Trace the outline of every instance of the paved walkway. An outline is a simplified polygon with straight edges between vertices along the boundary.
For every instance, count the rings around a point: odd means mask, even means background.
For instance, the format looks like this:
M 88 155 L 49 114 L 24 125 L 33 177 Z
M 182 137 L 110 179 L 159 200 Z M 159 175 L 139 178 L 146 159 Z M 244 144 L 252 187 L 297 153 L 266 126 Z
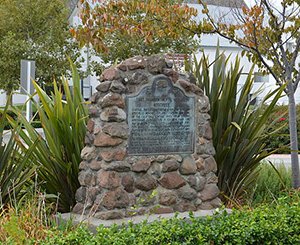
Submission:
M 288 154 L 273 154 L 266 158 L 266 160 L 267 160 L 271 161 L 274 165 L 278 165 L 283 164 L 287 167 L 291 167 L 291 156 Z M 298 156 L 298 157 L 300 161 L 300 153 Z

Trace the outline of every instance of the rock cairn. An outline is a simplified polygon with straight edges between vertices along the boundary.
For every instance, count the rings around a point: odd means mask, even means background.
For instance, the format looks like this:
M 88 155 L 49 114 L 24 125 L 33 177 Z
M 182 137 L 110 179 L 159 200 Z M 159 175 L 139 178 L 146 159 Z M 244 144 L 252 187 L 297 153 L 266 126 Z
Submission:
M 82 151 L 81 158 L 79 180 L 81 186 L 76 193 L 76 199 L 77 203 L 72 211 L 79 214 L 83 213 L 101 219 L 117 219 L 130 216 L 154 213 L 158 214 L 175 212 L 194 211 L 201 209 L 212 209 L 220 206 L 221 202 L 218 197 L 219 193 L 216 174 L 217 166 L 213 156 L 215 152 L 212 142 L 212 131 L 210 126 L 209 101 L 200 88 L 195 85 L 195 79 L 191 76 L 184 75 L 172 69 L 172 64 L 160 56 L 142 57 L 138 56 L 127 60 L 118 65 L 105 70 L 101 76 L 97 91 L 90 99 L 89 114 L 90 118 L 87 125 L 86 145 Z M 143 86 L 147 85 L 153 75 L 163 74 L 170 78 L 173 83 L 187 94 L 195 96 L 196 102 L 195 151 L 191 154 L 175 154 L 136 156 L 128 155 L 127 150 L 129 133 L 129 128 L 127 123 L 126 96 L 138 93 Z

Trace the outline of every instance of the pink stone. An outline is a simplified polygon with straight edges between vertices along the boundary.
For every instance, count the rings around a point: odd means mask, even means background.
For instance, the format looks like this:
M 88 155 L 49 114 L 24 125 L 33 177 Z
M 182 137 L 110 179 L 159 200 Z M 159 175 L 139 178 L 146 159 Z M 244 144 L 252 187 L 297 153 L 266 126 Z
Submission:
M 95 122 L 91 119 L 89 119 L 87 125 L 87 130 L 91 133 L 93 133 L 94 128 L 95 124 Z
M 134 180 L 132 176 L 130 175 L 127 175 L 123 176 L 123 177 L 121 182 L 124 187 L 124 188 L 127 192 L 132 193 L 134 190 Z
M 142 159 L 133 164 L 132 169 L 132 171 L 137 172 L 148 172 L 146 171 L 150 168 L 151 164 L 151 160 L 149 159 Z
M 114 122 L 112 123 L 108 123 L 103 126 L 102 131 L 107 134 L 113 137 L 117 137 L 126 139 L 127 137 L 128 139 L 128 134 L 129 134 L 128 130 L 129 130 L 127 125 L 124 123 L 118 123 Z
M 100 205 L 102 205 L 106 208 L 110 210 L 117 208 L 124 208 L 128 207 L 130 201 L 127 192 L 119 188 L 120 189 L 112 190 L 114 191 L 109 191 L 104 194 L 100 203 Z
M 118 70 L 114 67 L 111 67 L 107 69 L 103 71 L 103 72 L 100 78 L 100 81 L 109 80 L 109 81 L 114 80 L 118 80 L 116 79 L 120 78 L 120 74 Z
M 116 188 L 120 186 L 120 178 L 117 172 L 111 171 L 107 171 L 101 170 L 98 175 L 98 181 L 100 186 L 107 189 L 112 189 Z
M 100 155 L 104 161 L 108 162 L 115 161 L 121 161 L 125 159 L 127 152 L 126 154 L 126 150 L 122 149 L 119 149 L 115 150 L 111 149 L 107 151 L 102 151 L 101 150 Z
M 164 188 L 171 189 L 176 189 L 181 187 L 185 185 L 186 183 L 184 179 L 176 172 L 170 172 L 165 174 L 164 174 L 162 178 L 159 181 L 159 182 Z
M 108 135 L 109 134 L 102 133 L 100 133 L 95 136 L 94 145 L 97 146 L 107 147 L 108 146 L 116 146 L 122 143 L 123 141 L 122 139 L 118 138 L 114 138 Z

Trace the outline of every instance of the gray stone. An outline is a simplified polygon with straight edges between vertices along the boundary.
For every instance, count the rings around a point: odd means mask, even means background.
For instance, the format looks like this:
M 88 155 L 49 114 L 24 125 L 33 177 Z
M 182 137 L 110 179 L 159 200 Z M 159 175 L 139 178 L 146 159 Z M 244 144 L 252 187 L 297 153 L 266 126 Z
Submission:
M 152 190 L 145 192 L 141 192 L 141 194 L 137 197 L 136 201 L 138 206 L 142 206 L 146 207 L 154 205 L 157 203 L 157 196 L 155 195 L 153 195 L 153 191 Z
M 88 107 L 88 113 L 91 118 L 94 118 L 99 116 L 100 115 L 99 112 L 99 106 L 98 108 L 97 104 L 90 104 Z
M 105 122 L 120 122 L 125 121 L 126 117 L 126 114 L 124 110 L 119 108 L 115 106 L 111 107 L 109 107 L 104 109 L 100 115 L 100 119 Z
M 197 198 L 197 192 L 193 189 L 187 185 L 185 186 L 184 186 L 179 189 L 178 190 L 178 196 L 184 199 L 189 200 L 193 200 Z
M 212 210 L 214 208 L 212 204 L 209 202 L 202 202 L 200 206 L 199 207 L 200 209 L 205 210 Z
M 152 162 L 150 169 L 149 168 L 148 173 L 157 178 L 160 178 L 162 173 L 161 172 L 161 164 L 156 162 Z
M 135 187 L 141 190 L 146 191 L 152 190 L 156 188 L 157 186 L 157 182 L 153 177 L 148 174 L 144 174 L 143 176 L 137 178 L 135 183 Z
M 210 117 L 211 118 L 209 114 L 207 113 L 199 113 L 198 116 L 198 125 L 203 125 L 210 121 Z
M 162 172 L 167 172 L 176 171 L 178 169 L 178 165 L 179 165 L 177 161 L 173 159 L 174 160 L 165 160 L 167 161 L 163 162 L 162 167 Z
M 201 96 L 198 101 L 199 103 L 199 111 L 203 113 L 207 113 L 210 109 L 210 105 L 208 97 L 204 96 Z
M 101 82 L 96 88 L 96 90 L 102 92 L 106 92 L 108 91 L 110 87 L 112 82 L 110 81 L 103 81 L 105 82 Z
M 201 174 L 195 174 L 197 175 L 192 175 L 187 178 L 187 181 L 191 187 L 195 189 L 196 191 L 200 191 L 203 190 L 206 183 L 206 178 L 200 175 Z
M 79 166 L 79 170 L 86 170 L 88 167 L 88 163 L 85 161 L 81 161 L 83 162 L 80 162 Z
M 205 169 L 204 170 L 205 174 L 208 174 L 210 172 L 216 173 L 217 171 L 217 164 L 215 160 L 212 156 L 209 157 L 204 160 L 205 165 Z
M 100 96 L 100 93 L 96 92 L 98 93 L 94 93 L 89 100 L 92 104 L 98 103 L 97 102 Z
M 192 203 L 188 201 L 182 201 L 178 203 L 174 206 L 174 210 L 180 212 L 192 211 L 196 211 L 196 206 Z
M 220 192 L 216 184 L 206 184 L 204 188 L 200 193 L 200 194 L 199 198 L 200 197 L 202 201 L 205 201 L 210 200 L 216 198 L 219 194 Z
M 87 132 L 85 136 L 85 137 L 84 141 L 85 145 L 92 145 L 94 140 L 94 135 L 88 132 Z
M 177 199 L 177 195 L 173 192 L 162 192 L 161 194 L 160 192 L 159 198 L 159 202 L 161 205 L 170 206 L 176 203 Z
M 213 183 L 217 184 L 218 182 L 218 178 L 215 173 L 211 172 L 206 175 L 207 183 L 210 184 L 208 183 Z
M 120 94 L 126 91 L 126 87 L 121 83 L 123 82 L 117 81 L 113 81 L 110 87 L 110 91 L 112 91 L 112 92 Z
M 182 79 L 178 79 L 177 81 L 177 85 L 178 84 L 188 93 L 192 93 L 200 95 L 204 94 L 203 93 L 203 91 L 196 85 L 187 81 Z
M 166 64 L 165 59 L 160 55 L 155 55 L 147 58 L 146 63 L 146 67 L 149 72 L 153 74 L 156 74 L 163 73 L 163 69 L 167 67 Z
M 140 71 L 136 71 L 133 75 L 131 81 L 130 79 L 130 84 L 143 84 L 148 83 L 148 77 L 145 73 Z
M 93 146 L 86 146 L 82 149 L 81 154 L 81 159 L 88 161 L 94 158 L 95 156 L 95 147 Z
M 97 186 L 93 187 L 90 187 L 88 188 L 86 193 L 88 200 L 88 201 L 93 202 L 94 202 L 96 197 L 101 191 L 99 187 Z
M 84 203 L 86 199 L 86 189 L 88 188 L 84 187 L 81 186 L 76 192 L 75 197 L 76 201 L 79 202 Z
M 88 171 L 81 171 L 80 173 L 79 171 L 78 179 L 81 186 L 94 186 L 96 184 L 96 180 L 95 176 L 92 172 Z
M 192 157 L 185 157 L 183 160 L 183 161 L 180 167 L 180 173 L 184 175 L 195 174 L 197 171 L 197 167 L 195 161 Z
M 210 202 L 213 207 L 214 208 L 218 208 L 222 206 L 222 202 L 220 198 L 218 198 L 218 197 L 214 199 L 210 201 Z
M 135 56 L 137 57 L 130 58 L 124 61 L 116 67 L 123 71 L 139 69 L 141 69 L 145 68 L 145 62 L 144 57 L 140 56 Z
M 107 163 L 103 163 L 102 162 L 101 167 L 103 170 L 112 171 L 122 172 L 126 172 L 130 171 L 131 165 L 129 164 L 125 161 L 115 161 L 113 162 Z
M 212 129 L 209 122 L 208 122 L 200 126 L 199 127 L 199 134 L 200 136 L 210 140 L 211 138 L 212 140 Z
M 208 141 L 204 142 L 206 143 L 198 144 L 196 148 L 197 148 L 197 152 L 198 154 L 202 154 L 215 155 L 215 150 L 213 145 L 212 142 Z
M 100 104 L 102 108 L 110 107 L 112 106 L 116 106 L 120 108 L 125 108 L 125 102 L 124 98 L 120 95 L 116 93 L 108 93 L 100 100 Z

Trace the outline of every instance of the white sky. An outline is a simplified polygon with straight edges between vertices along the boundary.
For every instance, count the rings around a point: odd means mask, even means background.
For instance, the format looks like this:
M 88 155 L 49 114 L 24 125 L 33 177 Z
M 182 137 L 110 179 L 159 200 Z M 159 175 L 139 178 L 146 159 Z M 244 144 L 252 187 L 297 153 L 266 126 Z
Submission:
M 270 0 L 271 3 L 275 5 L 274 6 L 278 7 L 282 6 L 280 4 L 281 0 Z M 244 1 L 247 5 L 251 6 L 255 4 L 255 0 L 244 0 Z

